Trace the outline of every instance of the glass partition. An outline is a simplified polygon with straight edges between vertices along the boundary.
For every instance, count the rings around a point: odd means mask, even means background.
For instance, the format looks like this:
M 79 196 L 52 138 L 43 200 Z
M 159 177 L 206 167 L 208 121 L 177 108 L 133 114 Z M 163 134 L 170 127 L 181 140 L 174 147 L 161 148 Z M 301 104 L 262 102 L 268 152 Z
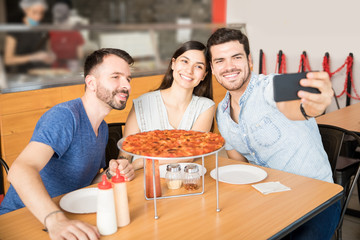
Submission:
M 0 83 L 1 93 L 22 91 L 55 86 L 83 83 L 83 59 L 90 53 L 100 48 L 119 48 L 128 52 L 135 60 L 132 70 L 134 77 L 150 75 L 163 74 L 174 51 L 183 43 L 189 40 L 196 40 L 206 44 L 207 39 L 216 28 L 227 27 L 239 29 L 246 33 L 245 24 L 161 24 L 90 25 L 86 26 L 64 26 L 44 25 L 32 28 L 22 25 L 0 25 L 0 36 L 4 36 L 4 45 L 0 62 Z M 28 61 L 24 61 L 20 65 L 13 56 L 8 55 L 9 50 L 18 57 L 25 57 Z

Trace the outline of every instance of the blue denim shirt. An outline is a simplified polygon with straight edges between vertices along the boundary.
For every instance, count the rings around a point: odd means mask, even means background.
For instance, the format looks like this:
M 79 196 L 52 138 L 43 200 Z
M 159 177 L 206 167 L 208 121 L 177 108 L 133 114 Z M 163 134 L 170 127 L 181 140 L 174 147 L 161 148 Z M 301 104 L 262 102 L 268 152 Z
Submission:
M 316 122 L 314 118 L 302 121 L 294 121 L 290 120 L 279 111 L 273 98 L 273 75 L 257 75 L 253 73 L 247 88 L 239 101 L 240 108 L 239 123 L 233 121 L 230 115 L 230 95 L 228 91 L 223 100 L 219 103 L 216 116 L 219 131 L 226 141 L 225 149 L 230 151 L 234 149 L 243 155 L 250 163 L 284 171 L 329 182 L 333 182 L 331 169 L 326 152 L 323 147 L 320 134 Z

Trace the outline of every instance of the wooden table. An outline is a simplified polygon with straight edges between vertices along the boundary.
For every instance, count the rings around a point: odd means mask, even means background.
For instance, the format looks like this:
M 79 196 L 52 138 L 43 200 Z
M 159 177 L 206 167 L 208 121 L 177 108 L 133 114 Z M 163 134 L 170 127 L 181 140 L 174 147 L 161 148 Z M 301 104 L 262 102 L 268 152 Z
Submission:
M 269 175 L 262 182 L 279 181 L 293 190 L 289 191 L 264 195 L 259 192 L 249 185 L 235 185 L 219 182 L 219 196 L 221 212 L 216 212 L 216 193 L 215 180 L 210 177 L 210 172 L 215 166 L 215 161 L 213 155 L 205 158 L 205 166 L 207 170 L 205 177 L 205 193 L 201 195 L 158 200 L 157 204 L 159 216 L 159 220 L 154 220 L 154 210 L 153 201 L 144 200 L 143 183 L 143 170 L 136 171 L 136 179 L 127 184 L 128 191 L 131 222 L 128 226 L 118 229 L 117 233 L 109 236 L 104 236 L 100 239 L 232 239 L 277 239 L 285 235 L 313 217 L 341 198 L 342 194 L 342 186 L 325 182 L 272 169 L 263 168 Z M 48 239 L 48 235 L 41 230 L 43 226 L 27 209 L 23 208 L 13 212 L 0 216 L 0 240 L 17 239 Z M 79 219 L 95 225 L 96 221 L 96 214 L 75 214 L 67 213 L 68 218 Z M 219 166 L 239 163 L 235 161 L 219 157 Z M 58 202 L 60 197 L 53 199 Z
M 360 103 L 358 103 L 340 109 L 326 114 L 317 118 L 316 119 L 317 123 L 320 124 L 326 124 L 336 126 L 355 132 L 360 133 Z

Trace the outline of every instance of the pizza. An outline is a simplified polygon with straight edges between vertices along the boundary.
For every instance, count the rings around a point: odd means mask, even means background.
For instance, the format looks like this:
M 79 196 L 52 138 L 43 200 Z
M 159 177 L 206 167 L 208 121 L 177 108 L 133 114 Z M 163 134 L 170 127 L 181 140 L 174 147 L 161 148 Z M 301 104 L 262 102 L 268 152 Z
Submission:
M 181 130 L 155 130 L 153 131 L 143 132 L 128 136 L 123 140 L 122 149 L 130 153 L 137 155 L 153 157 L 167 157 L 171 158 L 178 157 L 185 157 L 203 155 L 217 150 L 223 146 L 225 142 L 224 138 L 217 133 Z

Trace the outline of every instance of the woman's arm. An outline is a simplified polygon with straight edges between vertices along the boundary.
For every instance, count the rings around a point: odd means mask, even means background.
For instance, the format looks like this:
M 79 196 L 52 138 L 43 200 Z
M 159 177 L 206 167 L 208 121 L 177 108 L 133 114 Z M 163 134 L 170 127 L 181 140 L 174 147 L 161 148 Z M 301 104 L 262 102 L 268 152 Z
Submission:
M 54 57 L 50 54 L 45 51 L 41 51 L 30 54 L 22 55 L 16 55 L 16 52 L 17 42 L 15 38 L 11 36 L 6 36 L 5 40 L 4 59 L 5 65 L 17 65 L 26 63 L 32 61 L 38 61 L 46 63 L 51 63 L 54 59 Z
M 215 105 L 214 105 L 202 113 L 200 115 L 195 122 L 191 130 L 207 132 L 210 131 L 213 122 L 215 110 Z
M 124 137 L 126 137 L 130 135 L 135 134 L 140 132 L 137 121 L 134 107 L 133 105 L 129 113 L 128 117 L 126 121 L 124 132 Z M 143 167 L 143 160 L 142 158 L 140 159 L 136 159 L 132 164 L 135 170 L 139 169 Z M 125 158 L 131 162 L 132 158 L 133 157 L 129 155 L 120 150 L 119 153 L 119 158 Z
M 31 59 L 31 55 L 16 56 L 15 54 L 15 50 L 17 45 L 17 42 L 15 38 L 11 36 L 6 36 L 5 40 L 4 59 L 5 65 L 14 65 L 26 63 L 30 61 Z
M 241 161 L 242 162 L 248 162 L 248 160 L 241 154 L 235 150 L 234 149 L 232 150 L 228 150 L 226 151 L 228 156 L 228 158 Z

